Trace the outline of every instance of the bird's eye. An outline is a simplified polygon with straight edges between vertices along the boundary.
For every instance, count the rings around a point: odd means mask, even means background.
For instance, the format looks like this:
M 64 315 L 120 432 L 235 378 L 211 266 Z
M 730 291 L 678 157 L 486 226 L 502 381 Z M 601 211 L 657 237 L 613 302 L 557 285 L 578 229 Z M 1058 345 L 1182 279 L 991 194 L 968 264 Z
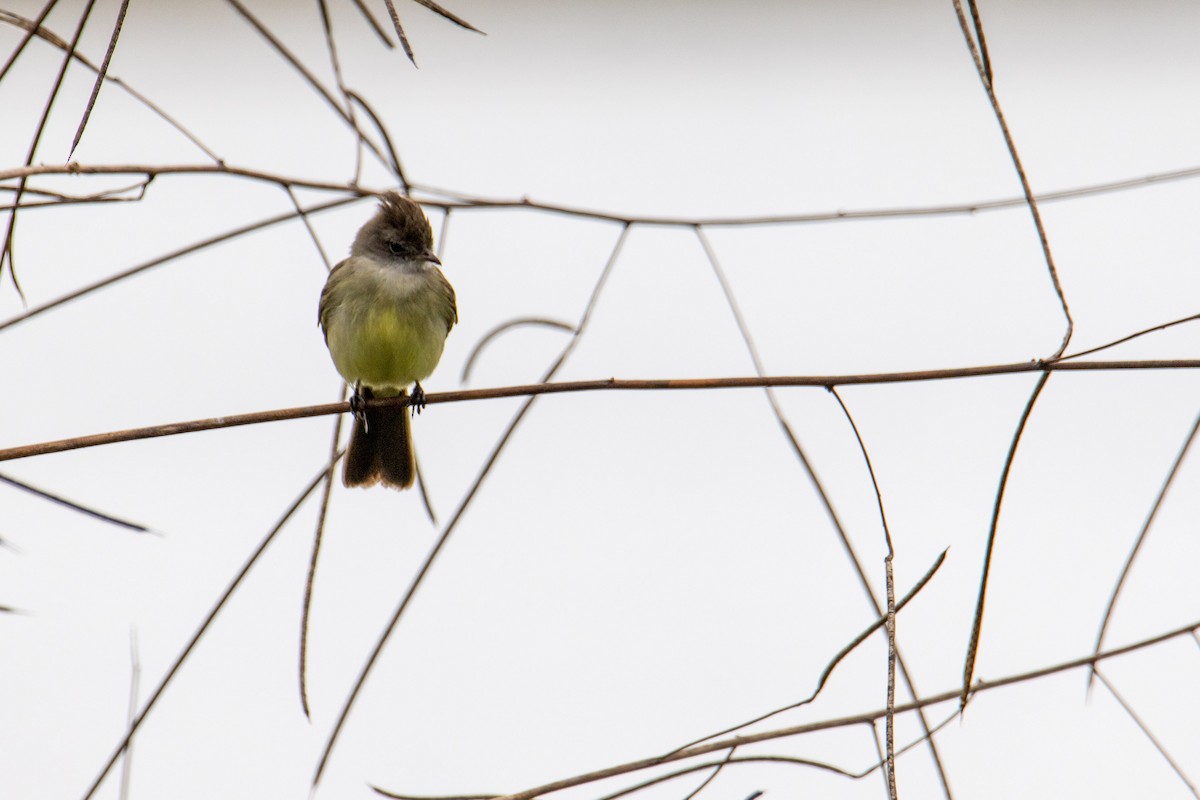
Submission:
M 390 252 L 394 255 L 400 256 L 404 254 L 405 250 L 404 246 L 400 242 L 392 240 L 387 243 Z

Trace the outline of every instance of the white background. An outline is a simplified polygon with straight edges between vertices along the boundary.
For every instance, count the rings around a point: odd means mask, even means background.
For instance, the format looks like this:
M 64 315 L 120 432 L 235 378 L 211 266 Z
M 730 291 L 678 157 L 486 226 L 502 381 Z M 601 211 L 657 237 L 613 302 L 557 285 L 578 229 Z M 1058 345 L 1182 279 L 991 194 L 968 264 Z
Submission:
M 315 796 L 369 799 L 372 785 L 405 794 L 502 793 L 664 751 L 807 696 L 830 658 L 875 618 L 825 512 L 759 389 L 696 392 L 562 394 L 538 400 L 452 534 L 354 707 Z M 632 216 L 729 217 L 962 204 L 1020 196 L 1020 186 L 949 3 L 454 2 L 450 8 L 488 33 L 465 32 L 412 3 L 398 4 L 421 68 L 380 44 L 350 3 L 330 0 L 346 80 L 381 116 L 412 181 L 474 196 L 542 201 Z M 156 530 L 137 535 L 0 485 L 0 603 L 23 613 L 0 615 L 0 796 L 80 798 L 122 735 L 129 700 L 131 631 L 135 629 L 143 701 L 247 557 L 329 457 L 332 416 L 114 445 L 0 464 L 1 473 Z M 339 385 L 315 321 L 327 265 L 296 221 L 209 248 L 0 331 L 0 447 L 138 426 L 338 400 Z M 320 492 L 287 524 L 171 684 L 135 739 L 130 797 L 302 797 L 360 665 L 438 534 L 415 493 L 345 490 L 334 490 L 313 595 L 306 721 L 296 685 L 300 611 Z M 708 229 L 769 375 L 845 374 L 1017 362 L 1052 355 L 1066 329 L 1027 208 L 975 214 Z M 992 679 L 1089 654 L 1112 586 L 1200 406 L 1200 382 L 1190 371 L 1055 374 L 1033 410 L 1006 490 L 976 677 Z M 983 3 L 996 90 L 1036 192 L 1054 191 L 1197 166 L 1200 7 L 1184 3 Z M 899 644 L 919 690 L 933 694 L 959 686 L 989 521 L 1004 458 L 1034 374 L 842 389 L 871 456 L 896 547 L 895 576 L 901 595 L 949 548 L 944 567 L 899 619 Z M 133 2 L 110 70 L 163 107 L 233 166 L 337 183 L 355 174 L 354 137 L 324 102 L 227 4 Z M 979 695 L 936 739 L 954 797 L 1189 795 L 1188 789 L 1108 692 L 1079 670 Z M 1076 327 L 1070 353 L 1197 312 L 1200 184 L 1185 180 L 1043 205 L 1042 213 Z M 697 235 L 687 226 L 633 226 L 581 340 L 556 379 L 746 376 L 754 369 Z M 26 305 L 0 276 L 0 324 L 80 286 L 293 206 L 278 185 L 224 176 L 158 176 L 142 202 L 27 210 L 19 214 L 14 254 Z M 493 326 L 529 315 L 576 324 L 621 230 L 615 223 L 528 210 L 455 210 L 439 244 L 461 315 L 428 392 L 458 389 L 464 360 Z M 1126 585 L 1106 642 L 1128 643 L 1196 620 L 1196 463 L 1186 461 Z M 847 420 L 824 389 L 783 389 L 778 397 L 881 597 L 885 546 L 871 482 Z M 1199 773 L 1197 643 L 1185 638 L 1106 663 L 1102 668 L 1188 775 Z M 520 400 L 431 405 L 413 426 L 438 522 L 450 519 Z M 205 155 L 113 85 L 105 86 L 74 159 L 83 164 L 202 164 Z M 21 167 L 62 53 L 35 41 L 0 85 L 0 170 Z M 879 774 L 854 781 L 809 767 L 731 767 L 706 790 L 706 797 L 882 796 Z M 885 702 L 886 646 L 879 633 L 842 663 L 817 703 L 759 728 L 797 724 L 876 709 Z M 569 340 L 561 331 L 521 327 L 483 351 L 467 388 L 534 382 Z M 316 3 L 255 2 L 250 7 L 327 86 L 334 88 Z M 869 730 L 860 726 L 743 749 L 822 760 L 859 772 L 878 759 Z M 94 78 L 71 69 L 34 163 L 63 163 Z M 1100 358 L 1186 358 L 1198 354 L 1194 323 L 1136 340 Z M 312 218 L 323 248 L 335 262 L 373 209 L 370 199 Z M 928 749 L 919 745 L 897 763 L 902 796 L 940 796 Z M 100 1 L 78 49 L 99 63 L 118 4 Z M 82 194 L 137 178 L 40 177 L 31 184 Z M 46 24 L 69 39 L 82 4 L 64 1 Z M 361 185 L 381 191 L 396 182 L 369 157 Z M 650 793 L 683 799 L 703 772 Z M 2 26 L 0 52 L 11 52 L 21 32 Z M 575 791 L 596 798 L 638 778 Z M 904 716 L 898 742 L 920 735 Z M 336 195 L 298 190 L 305 204 Z M 31 18 L 38 3 L 5 4 Z M 115 773 L 98 796 L 117 797 Z M 444 215 L 428 208 L 439 240 Z

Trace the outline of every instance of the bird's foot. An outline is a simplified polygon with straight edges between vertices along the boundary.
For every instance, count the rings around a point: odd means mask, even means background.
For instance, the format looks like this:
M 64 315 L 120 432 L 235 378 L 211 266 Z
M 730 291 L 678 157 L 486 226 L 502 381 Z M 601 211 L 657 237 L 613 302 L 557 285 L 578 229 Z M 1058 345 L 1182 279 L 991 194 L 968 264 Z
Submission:
M 413 408 L 413 415 L 420 414 L 426 405 L 426 395 L 419 383 L 415 383 L 414 388 L 411 394 L 409 404 Z
M 369 395 L 369 390 L 362 389 L 361 384 L 356 384 L 353 393 L 349 399 L 350 409 L 356 421 L 361 422 L 365 428 L 366 420 L 366 400 Z

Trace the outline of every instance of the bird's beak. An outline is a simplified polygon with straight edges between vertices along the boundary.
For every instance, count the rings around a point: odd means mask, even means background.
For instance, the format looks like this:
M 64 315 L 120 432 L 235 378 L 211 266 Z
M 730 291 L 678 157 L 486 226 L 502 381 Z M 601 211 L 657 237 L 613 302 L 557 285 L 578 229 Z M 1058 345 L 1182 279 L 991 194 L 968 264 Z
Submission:
M 432 250 L 427 250 L 422 254 L 422 258 L 426 261 L 431 262 L 438 265 L 441 265 L 441 261 L 437 256 Z

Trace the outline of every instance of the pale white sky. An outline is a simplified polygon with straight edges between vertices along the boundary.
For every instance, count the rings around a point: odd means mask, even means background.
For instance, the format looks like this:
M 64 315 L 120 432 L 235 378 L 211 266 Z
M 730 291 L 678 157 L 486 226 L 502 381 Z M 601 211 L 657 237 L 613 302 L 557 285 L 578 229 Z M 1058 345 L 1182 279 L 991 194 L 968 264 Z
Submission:
M 438 558 L 356 703 L 315 796 L 372 799 L 371 785 L 420 796 L 506 792 L 665 751 L 809 695 L 827 662 L 873 619 L 852 567 L 761 391 L 559 394 L 536 402 Z M 349 3 L 330 1 L 346 81 L 383 119 L 412 181 L 472 196 L 536 200 L 627 215 L 729 217 L 969 203 L 1016 196 L 1021 190 L 949 3 L 491 3 L 457 0 L 449 7 L 488 33 L 462 31 L 412 3 L 399 3 L 421 69 L 379 43 Z M 0 483 L 0 604 L 24 611 L 0 619 L 0 796 L 80 798 L 122 735 L 129 693 L 131 629 L 136 628 L 143 700 L 242 564 L 328 457 L 332 417 L 142 441 L 2 463 L 0 473 L 156 530 L 135 535 Z M 0 332 L 0 447 L 143 425 L 336 401 L 339 384 L 315 323 L 325 266 L 303 226 L 292 222 L 198 252 Z M 321 750 L 363 660 L 438 535 L 416 495 L 336 486 L 314 590 L 309 660 L 310 723 L 300 711 L 296 673 L 301 605 L 318 504 L 310 499 L 284 528 L 164 694 L 136 740 L 130 797 L 306 797 Z M 707 230 L 769 375 L 844 374 L 1028 361 L 1055 352 L 1064 325 L 1027 209 L 961 215 Z M 1200 376 L 1185 371 L 1055 374 L 1034 409 L 1006 493 L 976 677 L 990 680 L 1089 654 L 1112 586 L 1200 406 Z M 982 9 L 999 96 L 1036 192 L 1048 192 L 1200 165 L 1198 8 L 1180 3 L 986 3 Z M 943 568 L 899 619 L 899 643 L 918 688 L 929 695 L 958 687 L 996 486 L 1013 431 L 1036 377 L 1017 375 L 841 390 L 871 454 L 895 544 L 896 589 L 903 594 L 948 547 Z M 230 164 L 334 183 L 352 178 L 355 141 L 327 105 L 223 2 L 132 4 L 110 71 L 162 106 Z M 936 738 L 954 797 L 1188 795 L 1190 791 L 1102 686 L 1087 694 L 1079 671 L 983 694 Z M 1042 213 L 1076 327 L 1070 353 L 1197 312 L 1200 182 L 1185 180 L 1045 205 Z M 690 227 L 633 226 L 562 379 L 747 376 L 754 369 L 703 249 Z M 492 327 L 522 316 L 577 322 L 621 230 L 614 223 L 533 211 L 460 210 L 451 214 L 442 253 L 461 313 L 429 392 L 458 389 L 464 360 Z M 142 202 L 29 210 L 19 215 L 15 259 L 29 307 L 202 239 L 292 208 L 278 186 L 222 176 L 159 176 Z M 1107 641 L 1130 643 L 1196 620 L 1196 465 L 1186 460 L 1127 583 Z M 777 397 L 827 490 L 878 595 L 884 593 L 883 539 L 874 492 L 850 427 L 825 390 L 785 389 Z M 1103 669 L 1194 783 L 1200 773 L 1196 641 L 1181 639 L 1106 663 Z M 438 521 L 449 520 L 520 400 L 432 405 L 413 427 Z M 74 159 L 83 164 L 204 164 L 204 154 L 112 85 L 105 88 Z M 706 789 L 706 797 L 884 797 L 878 774 L 856 781 L 797 765 L 731 767 Z M 0 171 L 21 166 L 60 53 L 35 42 L 0 85 Z M 883 706 L 886 646 L 879 633 L 841 663 L 817 703 L 757 728 L 809 723 Z M 533 382 L 555 360 L 568 335 L 526 327 L 497 339 L 478 360 L 469 388 Z M 249 3 L 325 85 L 334 88 L 316 4 Z M 855 727 L 738 750 L 822 760 L 858 772 L 878 758 L 868 730 Z M 62 163 L 91 88 L 92 74 L 72 69 L 34 162 Z M 1194 323 L 1108 350 L 1104 358 L 1186 358 L 1199 352 Z M 323 248 L 336 261 L 373 206 L 368 200 L 312 218 Z M 941 796 L 927 748 L 918 746 L 897 763 L 902 796 Z M 79 50 L 99 62 L 118 3 L 100 1 Z M 119 178 L 40 178 L 35 185 L 79 193 L 132 182 Z M 25 312 L 6 271 L 0 282 L 0 325 Z M 68 37 L 82 4 L 69 0 L 46 23 Z M 644 793 L 683 799 L 703 774 Z M 379 190 L 395 183 L 369 159 L 361 184 Z M 564 793 L 597 798 L 644 775 Z M 912 717 L 901 718 L 899 742 L 918 735 Z M 0 54 L 21 37 L 0 25 Z M 116 773 L 96 796 L 118 797 Z M 5 6 L 35 17 L 38 3 Z

